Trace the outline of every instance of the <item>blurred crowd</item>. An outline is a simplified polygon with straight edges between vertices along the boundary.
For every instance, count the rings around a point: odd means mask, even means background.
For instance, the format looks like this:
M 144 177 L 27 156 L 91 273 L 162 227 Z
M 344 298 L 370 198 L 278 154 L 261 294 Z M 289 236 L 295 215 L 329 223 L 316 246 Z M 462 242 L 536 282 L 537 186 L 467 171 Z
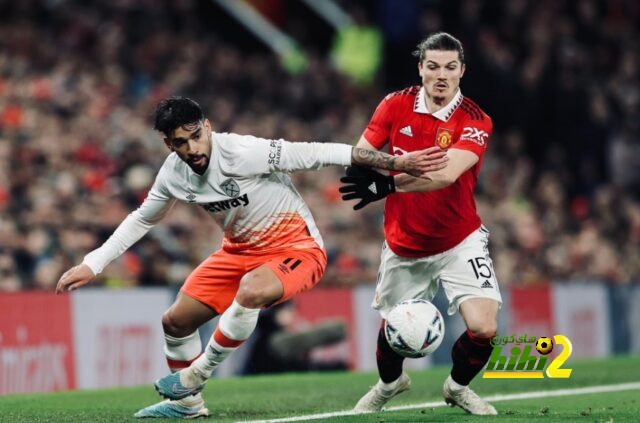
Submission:
M 152 115 L 158 100 L 173 94 L 189 95 L 201 103 L 215 130 L 297 141 L 356 142 L 378 102 L 387 92 L 420 82 L 410 52 L 421 36 L 443 29 L 459 37 L 465 46 L 468 66 L 461 89 L 492 116 L 495 127 L 477 190 L 478 211 L 491 232 L 491 251 L 501 285 L 592 279 L 624 284 L 640 278 L 640 114 L 639 53 L 640 5 L 631 0 L 533 1 L 411 1 L 373 1 L 365 10 L 369 20 L 383 35 L 387 46 L 378 77 L 372 85 L 356 84 L 334 69 L 325 52 L 307 45 L 307 69 L 295 75 L 283 70 L 275 56 L 239 36 L 246 45 L 237 46 L 229 37 L 229 27 L 217 31 L 215 21 L 232 19 L 203 0 L 86 2 L 32 0 L 0 3 L 0 291 L 52 289 L 61 273 L 103 242 L 126 215 L 140 204 L 168 152 L 159 134 L 152 130 Z M 342 168 L 327 168 L 319 172 L 297 172 L 292 178 L 312 210 L 325 241 L 330 259 L 324 284 L 374 283 L 383 232 L 381 202 L 355 213 L 337 192 Z M 167 218 L 106 270 L 99 279 L 108 286 L 180 284 L 192 269 L 221 244 L 221 232 L 202 209 L 178 204 Z M 395 14 L 410 13 L 407 33 L 392 32 L 394 27 L 384 19 L 392 2 Z

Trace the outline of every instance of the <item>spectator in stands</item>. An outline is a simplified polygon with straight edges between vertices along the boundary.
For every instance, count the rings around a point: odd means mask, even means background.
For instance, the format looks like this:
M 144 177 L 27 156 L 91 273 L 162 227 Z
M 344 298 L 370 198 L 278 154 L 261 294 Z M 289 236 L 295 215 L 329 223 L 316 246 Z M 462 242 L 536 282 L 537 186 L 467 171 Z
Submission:
M 210 23 L 221 13 L 207 2 L 51 2 L 36 0 L 28 3 L 2 2 L 0 10 L 0 290 L 52 289 L 56 278 L 47 279 L 53 267 L 67 268 L 80 259 L 81 252 L 101 244 L 128 212 L 139 204 L 166 152 L 149 134 L 148 117 L 158 100 L 170 94 L 196 95 L 222 130 L 292 139 L 355 140 L 381 95 L 398 87 L 373 86 L 360 89 L 333 68 L 325 54 L 310 53 L 308 72 L 293 76 L 280 69 L 276 57 L 260 52 L 246 39 L 223 41 L 225 34 Z M 494 141 L 479 184 L 478 207 L 483 218 L 493 229 L 493 250 L 499 279 L 506 285 L 575 278 L 604 278 L 615 284 L 640 278 L 639 166 L 637 161 L 639 92 L 638 51 L 640 9 L 633 0 L 563 2 L 439 0 L 415 3 L 416 19 L 406 20 L 416 34 L 444 30 L 459 36 L 469 52 L 466 94 L 485 106 L 495 120 Z M 374 282 L 380 240 L 381 206 L 375 205 L 363 219 L 332 198 L 326 181 L 338 179 L 336 171 L 329 168 L 319 175 L 296 175 L 294 181 L 307 200 L 326 239 L 330 260 L 324 284 Z M 180 207 L 172 212 L 168 226 L 150 236 L 106 270 L 105 282 L 112 286 L 180 283 L 188 270 L 211 253 L 213 226 L 202 218 L 196 231 L 190 217 L 199 211 Z M 608 260 L 584 266 L 594 252 L 573 246 L 581 240 L 602 246 Z M 406 81 L 406 76 L 393 77 L 394 63 L 384 63 L 386 81 Z M 384 35 L 411 46 L 417 41 L 396 33 Z M 152 268 L 145 256 L 158 251 L 163 259 Z M 387 19 L 376 23 L 382 31 L 393 31 Z M 370 10 L 370 16 L 381 16 L 382 10 Z M 318 46 L 302 46 L 318 52 Z

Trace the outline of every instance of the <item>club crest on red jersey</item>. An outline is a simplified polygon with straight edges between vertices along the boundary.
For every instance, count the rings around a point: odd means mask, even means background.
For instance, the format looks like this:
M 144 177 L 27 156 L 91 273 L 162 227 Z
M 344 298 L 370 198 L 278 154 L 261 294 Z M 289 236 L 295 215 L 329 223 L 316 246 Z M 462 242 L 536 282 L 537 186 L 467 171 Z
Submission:
M 450 147 L 452 143 L 453 137 L 453 130 L 448 128 L 438 128 L 435 141 L 436 145 L 442 149 L 446 149 Z

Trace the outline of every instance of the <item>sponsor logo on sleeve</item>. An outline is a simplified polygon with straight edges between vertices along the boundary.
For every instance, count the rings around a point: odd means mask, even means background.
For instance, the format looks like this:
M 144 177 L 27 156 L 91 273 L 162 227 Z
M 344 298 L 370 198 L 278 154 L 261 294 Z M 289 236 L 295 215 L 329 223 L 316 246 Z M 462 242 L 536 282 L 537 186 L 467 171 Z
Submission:
M 488 139 L 489 135 L 488 133 L 482 130 L 472 127 L 464 127 L 460 139 L 462 141 L 464 140 L 473 142 L 481 146 L 484 146 L 487 139 Z
M 281 161 L 282 140 L 271 140 L 270 142 L 268 160 L 268 164 L 280 165 L 280 159 Z

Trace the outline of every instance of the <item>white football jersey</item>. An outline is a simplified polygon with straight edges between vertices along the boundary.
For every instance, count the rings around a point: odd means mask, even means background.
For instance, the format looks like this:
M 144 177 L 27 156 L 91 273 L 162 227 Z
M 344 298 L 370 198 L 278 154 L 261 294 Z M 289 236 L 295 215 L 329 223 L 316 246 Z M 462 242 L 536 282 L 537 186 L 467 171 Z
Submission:
M 293 143 L 282 140 L 270 140 L 228 133 L 213 133 L 210 163 L 204 175 L 198 175 L 175 153 L 171 153 L 164 162 L 147 197 L 139 208 L 130 214 L 102 246 L 85 256 L 84 261 L 96 274 L 138 240 L 154 225 L 163 218 L 176 201 L 182 201 L 203 207 L 224 229 L 223 249 L 230 252 L 248 254 L 266 253 L 286 248 L 307 248 L 317 246 L 323 247 L 323 242 L 309 209 L 286 173 L 297 170 L 314 169 L 329 165 L 350 165 L 352 145 L 329 143 Z

